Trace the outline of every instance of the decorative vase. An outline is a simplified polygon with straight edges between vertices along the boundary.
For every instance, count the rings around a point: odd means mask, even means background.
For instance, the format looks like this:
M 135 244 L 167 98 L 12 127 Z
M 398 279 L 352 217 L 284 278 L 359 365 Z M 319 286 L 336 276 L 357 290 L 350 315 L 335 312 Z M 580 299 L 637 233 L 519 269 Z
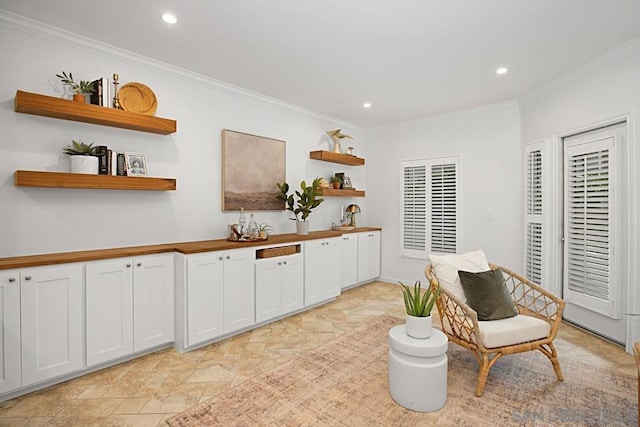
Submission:
M 97 157 L 89 155 L 72 155 L 70 157 L 71 173 L 90 174 L 98 174 L 98 167 L 99 163 Z
M 308 235 L 309 233 L 309 222 L 305 221 L 296 221 L 297 233 L 299 235 Z
M 85 94 L 73 94 L 73 101 L 78 102 L 84 103 L 86 102 L 86 98 Z
M 430 337 L 432 333 L 432 316 L 422 317 L 418 317 L 406 315 L 406 322 L 405 327 L 407 335 L 413 338 L 420 339 L 425 339 Z

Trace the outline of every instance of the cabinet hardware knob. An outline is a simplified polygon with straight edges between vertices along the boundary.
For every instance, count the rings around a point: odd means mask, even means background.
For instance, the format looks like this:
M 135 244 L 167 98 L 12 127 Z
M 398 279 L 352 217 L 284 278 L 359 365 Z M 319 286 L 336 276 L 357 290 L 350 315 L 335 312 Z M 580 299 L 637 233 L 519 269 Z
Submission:
M 16 281 L 16 278 L 14 277 L 10 277 L 9 279 L 9 283 L 10 282 L 12 283 Z
M 278 262 L 278 265 L 282 265 L 282 262 Z
M 228 256 L 227 254 L 226 259 L 229 260 L 230 258 L 229 254 Z
M 220 260 L 223 260 L 223 257 L 221 256 L 217 258 Z
M 27 275 L 26 277 L 25 275 L 25 280 L 28 281 L 29 281 L 33 278 L 32 277 L 31 275 Z
M 141 261 L 140 263 L 139 261 L 136 265 L 139 267 L 142 265 Z
M 285 265 L 288 263 L 285 261 L 283 261 L 283 264 Z
M 127 263 L 126 266 L 127 268 L 131 268 L 132 264 L 131 263 Z

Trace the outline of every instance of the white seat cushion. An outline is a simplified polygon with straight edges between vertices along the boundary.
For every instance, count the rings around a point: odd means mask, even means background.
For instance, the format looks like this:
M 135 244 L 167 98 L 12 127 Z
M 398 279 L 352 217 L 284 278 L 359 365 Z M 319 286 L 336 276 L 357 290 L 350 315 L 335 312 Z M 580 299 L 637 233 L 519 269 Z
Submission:
M 493 348 L 507 346 L 536 340 L 548 337 L 551 329 L 550 325 L 545 321 L 534 317 L 523 315 L 517 315 L 517 316 L 505 319 L 486 321 L 479 321 L 480 336 L 483 344 L 486 348 Z
M 434 273 L 440 285 L 451 291 L 457 298 L 466 303 L 466 300 L 457 270 L 462 270 L 474 273 L 490 270 L 486 256 L 482 250 L 478 250 L 461 254 L 447 255 L 436 255 L 430 254 L 430 259 Z

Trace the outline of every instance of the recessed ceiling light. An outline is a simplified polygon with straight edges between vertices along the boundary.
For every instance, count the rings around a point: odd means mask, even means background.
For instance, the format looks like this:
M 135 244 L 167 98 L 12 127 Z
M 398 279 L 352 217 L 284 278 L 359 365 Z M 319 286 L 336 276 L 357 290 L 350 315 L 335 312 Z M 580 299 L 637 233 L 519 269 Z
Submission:
M 372 104 L 368 102 L 366 102 L 363 104 L 363 108 L 367 109 L 371 108 Z
M 162 16 L 162 20 L 167 23 L 172 24 L 176 24 L 177 22 L 177 18 L 174 14 L 170 13 L 164 13 Z
M 505 74 L 508 72 L 508 69 L 504 67 L 499 67 L 501 68 L 496 69 L 496 74 L 500 75 Z

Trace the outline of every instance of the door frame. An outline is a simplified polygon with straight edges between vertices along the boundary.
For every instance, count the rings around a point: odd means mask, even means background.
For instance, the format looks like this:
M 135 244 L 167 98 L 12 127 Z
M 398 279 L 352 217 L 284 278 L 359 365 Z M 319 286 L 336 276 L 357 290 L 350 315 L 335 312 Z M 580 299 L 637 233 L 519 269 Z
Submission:
M 550 236 L 547 256 L 549 271 L 547 277 L 551 280 L 547 288 L 556 295 L 562 295 L 563 277 L 563 214 L 564 210 L 563 199 L 563 138 L 626 121 L 627 129 L 626 141 L 618 151 L 618 155 L 622 158 L 620 164 L 624 172 L 620 184 L 622 191 L 623 202 L 627 209 L 627 216 L 623 215 L 623 225 L 629 236 L 637 236 L 640 229 L 640 198 L 636 195 L 640 189 L 639 176 L 636 167 L 640 167 L 640 154 L 638 133 L 636 129 L 636 123 L 640 123 L 640 110 L 634 109 L 628 113 L 553 134 L 551 138 L 551 149 L 547 160 L 552 164 L 550 180 L 553 191 L 551 196 L 545 199 L 550 205 L 547 211 Z M 623 296 L 622 314 L 626 319 L 626 339 L 625 348 L 628 353 L 632 353 L 633 342 L 640 341 L 640 288 L 628 285 Z M 622 280 L 630 284 L 637 283 L 640 276 L 640 267 L 626 260 L 638 259 L 640 244 L 636 239 L 626 239 L 621 246 L 625 249 L 621 255 L 623 267 L 621 273 Z

